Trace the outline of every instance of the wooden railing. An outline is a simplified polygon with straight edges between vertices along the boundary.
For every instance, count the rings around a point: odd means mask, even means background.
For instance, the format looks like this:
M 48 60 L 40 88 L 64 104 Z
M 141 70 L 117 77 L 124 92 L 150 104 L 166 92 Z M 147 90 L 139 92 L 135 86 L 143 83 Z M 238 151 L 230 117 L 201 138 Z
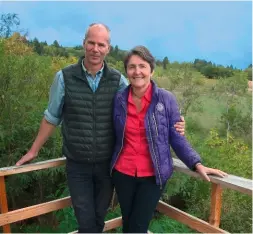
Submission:
M 212 189 L 211 194 L 210 215 L 209 222 L 206 222 L 161 201 L 160 200 L 157 206 L 157 210 L 171 218 L 176 220 L 188 226 L 194 230 L 204 233 L 226 233 L 226 231 L 219 228 L 221 212 L 222 199 L 222 189 L 227 188 L 235 190 L 252 196 L 252 180 L 247 179 L 231 175 L 226 176 L 228 177 L 222 178 L 210 176 Z M 5 177 L 8 176 L 32 171 L 45 169 L 60 166 L 65 164 L 65 158 L 59 158 L 25 165 L 18 167 L 12 167 L 0 168 L 0 206 L 1 210 L 0 219 L 0 226 L 3 226 L 4 233 L 10 233 L 11 231 L 10 224 L 33 217 L 34 217 L 71 206 L 71 202 L 70 197 L 63 198 L 44 203 L 39 204 L 16 210 L 8 211 L 8 207 L 5 183 Z M 175 171 L 181 172 L 191 176 L 201 178 L 198 173 L 191 171 L 178 159 L 173 159 Z M 122 225 L 121 217 L 107 221 L 105 225 L 104 232 L 118 227 Z

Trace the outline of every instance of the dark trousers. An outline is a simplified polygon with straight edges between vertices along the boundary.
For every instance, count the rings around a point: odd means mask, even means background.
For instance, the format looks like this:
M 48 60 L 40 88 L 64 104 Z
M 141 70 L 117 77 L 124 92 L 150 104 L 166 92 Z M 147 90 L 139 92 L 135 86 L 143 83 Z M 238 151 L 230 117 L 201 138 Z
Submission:
M 112 181 L 109 172 L 109 162 L 89 164 L 90 163 L 81 163 L 72 161 L 68 159 L 67 161 L 66 168 L 68 184 L 73 207 L 78 224 L 78 233 L 102 233 L 104 226 L 104 219 L 112 197 L 113 190 Z
M 155 209 L 161 195 L 162 191 L 159 186 L 156 185 L 155 178 L 154 176 L 150 177 L 135 177 L 129 176 L 118 171 L 114 169 L 113 176 L 113 181 L 116 191 L 120 205 L 121 209 L 123 224 L 123 233 L 147 233 L 149 224 L 152 218 Z

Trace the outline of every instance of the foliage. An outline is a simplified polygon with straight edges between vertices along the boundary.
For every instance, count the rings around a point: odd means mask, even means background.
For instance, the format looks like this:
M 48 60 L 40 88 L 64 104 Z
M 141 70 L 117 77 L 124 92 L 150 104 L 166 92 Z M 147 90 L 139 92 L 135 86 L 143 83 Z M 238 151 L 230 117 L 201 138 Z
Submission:
M 66 47 L 65 46 L 66 51 L 70 57 L 74 57 L 78 58 L 84 55 L 84 51 L 82 45 L 80 49 L 75 49 L 75 46 L 74 48 Z
M 162 215 L 161 215 L 158 217 L 153 219 L 150 224 L 149 229 L 151 232 L 156 233 L 196 233 L 195 231 L 189 228 L 181 223 L 171 219 L 166 216 Z
M 195 68 L 208 78 L 215 79 L 220 78 L 220 77 L 224 78 L 228 77 L 233 76 L 234 72 L 234 70 L 232 66 L 228 67 L 225 67 L 221 65 L 216 65 L 209 61 L 208 63 L 206 60 L 200 59 L 195 59 L 194 63 L 193 64 Z
M 65 48 L 59 45 L 59 44 L 56 39 L 51 46 L 50 44 L 49 46 L 46 42 L 39 42 L 39 41 L 36 37 L 32 40 L 27 42 L 27 44 L 32 47 L 33 47 L 34 52 L 35 52 L 40 55 L 46 55 L 54 57 L 55 56 L 60 56 L 68 58 L 70 56 L 68 52 L 67 48 Z
M 251 158 L 250 156 L 251 150 L 248 145 L 247 145 L 241 140 L 234 137 L 230 135 L 228 140 L 220 137 L 217 130 L 212 129 L 209 136 L 206 140 L 205 145 L 209 148 L 209 152 L 214 150 L 219 154 L 219 159 L 209 160 L 208 163 L 215 165 L 213 161 L 217 160 L 216 163 L 219 161 L 222 154 L 222 159 L 219 163 L 219 167 L 231 174 L 234 174 L 246 178 L 252 178 L 252 173 L 251 169 L 252 167 L 251 162 Z M 231 165 L 230 161 L 232 162 L 233 166 Z M 235 165 L 234 162 L 238 162 Z
M 123 62 L 121 61 L 115 61 L 117 62 L 113 64 L 109 62 L 108 65 L 109 66 L 113 67 L 113 68 L 118 70 L 119 71 L 123 74 L 125 75 L 125 71 Z
M 40 43 L 36 37 L 35 37 L 33 41 L 30 43 L 33 44 L 34 50 L 34 51 L 40 55 L 42 55 L 44 51 L 44 46 Z
M 60 48 L 60 46 L 57 40 L 54 40 L 53 44 L 52 45 L 57 48 Z
M 166 57 L 168 56 L 164 57 L 163 61 L 162 62 L 163 68 L 165 71 L 169 63 L 168 57 Z
M 180 69 L 176 69 L 172 67 L 172 66 L 167 69 L 166 76 L 162 77 L 154 78 L 160 87 L 163 87 L 172 92 L 177 96 L 177 99 L 179 104 L 180 110 L 182 115 L 186 116 L 190 107 L 194 108 L 200 110 L 201 106 L 201 103 L 197 101 L 198 97 L 202 94 L 200 90 L 203 84 L 203 82 L 197 77 L 195 77 L 192 69 L 191 65 L 187 64 L 183 64 Z
M 245 69 L 246 75 L 247 73 L 247 79 L 251 81 L 252 81 L 252 67 L 248 67 L 250 68 Z
M 251 93 L 246 92 L 248 72 L 252 71 L 252 66 L 244 71 L 237 70 L 231 66 L 226 68 L 203 60 L 197 60 L 193 63 L 168 62 L 164 70 L 163 61 L 157 60 L 154 78 L 158 85 L 171 91 L 176 95 L 183 113 L 186 118 L 187 138 L 201 155 L 205 165 L 219 168 L 229 173 L 246 178 L 252 178 L 251 157 L 251 97 Z M 16 30 L 15 17 L 11 16 L 8 31 L 3 31 L 0 23 L 0 33 L 5 32 L 0 41 L 0 166 L 11 166 L 29 149 L 35 136 L 48 101 L 48 94 L 55 72 L 66 66 L 77 62 L 79 56 L 83 55 L 82 45 L 71 48 L 62 47 L 56 40 L 51 46 L 36 39 L 29 41 Z M 67 196 L 69 195 L 66 183 L 64 168 L 56 168 L 47 170 L 39 171 L 6 177 L 7 191 L 10 209 L 15 209 Z M 178 206 L 202 219 L 208 220 L 210 199 L 210 185 L 202 180 L 192 178 L 181 173 L 174 173 L 171 179 L 166 186 L 162 199 L 170 203 L 176 202 L 172 198 L 179 199 Z M 251 232 L 251 198 L 245 195 L 225 189 L 223 199 L 223 211 L 221 219 L 221 227 L 232 232 Z M 16 232 L 63 232 L 76 230 L 76 221 L 72 207 L 58 211 L 13 225 Z M 154 232 L 194 232 L 184 226 L 163 216 L 153 218 L 149 229 Z M 45 160 L 61 156 L 61 138 L 59 128 L 42 149 L 37 160 Z M 115 45 L 106 59 L 109 65 L 124 73 L 123 59 L 125 52 Z M 120 207 L 110 209 L 106 219 L 110 219 L 120 216 Z M 227 131 L 227 122 L 229 122 L 229 133 L 226 138 L 223 137 Z M 218 130 L 209 131 L 211 127 L 217 127 Z M 115 232 L 121 232 L 122 228 L 118 228 Z M 206 79 L 211 77 L 217 80 Z
M 245 127 L 239 127 L 245 124 L 241 121 L 244 117 L 242 113 L 238 110 L 236 106 L 240 104 L 241 98 L 242 97 L 246 95 L 247 97 L 247 79 L 244 73 L 237 73 L 236 75 L 230 78 L 224 79 L 219 79 L 216 85 L 213 89 L 213 96 L 219 100 L 222 100 L 225 104 L 224 113 L 223 111 L 221 118 L 221 122 L 226 125 L 226 130 L 227 140 L 229 137 L 229 135 L 231 131 L 236 132 L 234 131 L 245 129 Z M 247 111 L 247 115 L 246 119 L 251 116 L 251 111 Z
M 115 62 L 116 61 L 122 61 L 122 63 L 126 54 L 126 51 L 120 50 L 118 46 L 116 45 L 115 47 L 111 46 L 110 52 L 108 56 L 109 57 L 113 58 Z
M 12 55 L 19 56 L 32 55 L 33 53 L 33 49 L 26 44 L 26 39 L 18 33 L 14 33 L 12 36 L 6 39 L 3 39 L 1 44 L 4 48 L 4 53 L 7 55 Z
M 17 14 L 13 13 L 9 13 L 5 14 L 2 14 L 0 18 L 0 37 L 7 38 L 11 36 L 14 32 L 18 32 L 19 30 L 18 28 L 20 24 L 20 20 Z
M 0 42 L 0 91 L 1 95 L 0 100 L 0 165 L 5 166 L 14 165 L 17 160 L 29 149 L 36 134 L 47 103 L 48 95 L 48 91 L 51 84 L 54 72 L 52 68 L 52 59 L 49 57 L 42 57 L 33 53 L 31 49 L 27 49 L 28 46 L 22 42 L 17 43 L 10 47 L 9 46 L 14 36 Z M 63 168 L 53 168 L 55 169 L 46 170 L 24 174 L 9 176 L 6 181 L 10 209 L 16 209 L 30 205 L 44 202 L 49 200 L 48 196 L 55 192 L 56 186 L 58 184 L 64 183 L 66 180 Z M 41 151 L 37 160 L 45 160 L 61 156 L 61 143 L 59 131 L 57 131 L 55 135 L 48 141 Z M 42 217 L 38 217 L 38 223 L 43 226 L 45 224 L 51 226 L 54 219 L 46 219 Z
M 210 135 L 204 141 L 196 138 L 193 142 L 198 151 L 202 156 L 205 165 L 218 168 L 231 174 L 251 179 L 252 177 L 251 149 L 241 140 L 230 136 L 229 141 L 219 136 L 218 131 L 214 129 L 210 131 Z M 235 233 L 239 232 L 250 233 L 251 231 L 252 197 L 227 189 L 223 193 L 222 204 L 221 227 L 227 231 Z M 190 181 L 186 185 L 186 190 L 190 192 L 190 196 L 184 196 L 188 208 L 187 211 L 196 216 L 208 221 L 210 210 L 210 186 L 208 183 L 198 179 L 190 178 Z

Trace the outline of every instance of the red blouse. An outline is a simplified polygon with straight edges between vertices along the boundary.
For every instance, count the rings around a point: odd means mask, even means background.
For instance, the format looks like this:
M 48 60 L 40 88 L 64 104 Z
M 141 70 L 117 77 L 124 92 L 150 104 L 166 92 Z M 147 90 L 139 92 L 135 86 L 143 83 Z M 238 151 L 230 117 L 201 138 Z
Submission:
M 130 88 L 128 99 L 127 117 L 124 136 L 124 145 L 116 164 L 115 169 L 125 174 L 132 176 L 142 177 L 149 176 L 153 176 L 154 174 L 153 162 L 152 162 L 148 144 L 146 137 L 146 133 L 145 129 L 144 120 L 146 113 L 151 102 L 152 94 L 152 84 L 150 84 L 145 94 L 141 99 L 141 110 L 138 112 L 135 104 L 132 97 L 132 91 Z

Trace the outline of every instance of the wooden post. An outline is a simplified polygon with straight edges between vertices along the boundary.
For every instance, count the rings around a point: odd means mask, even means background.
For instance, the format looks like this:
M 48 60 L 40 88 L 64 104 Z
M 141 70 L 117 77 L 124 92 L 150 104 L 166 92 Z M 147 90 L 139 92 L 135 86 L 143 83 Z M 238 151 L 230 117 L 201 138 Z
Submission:
M 4 176 L 0 176 L 0 203 L 1 213 L 7 213 L 8 211 L 8 207 L 6 191 L 5 181 Z M 3 232 L 6 233 L 11 233 L 11 231 L 10 224 L 7 224 L 3 226 Z
M 209 223 L 214 226 L 217 227 L 219 227 L 220 223 L 221 210 L 222 200 L 222 188 L 220 185 L 213 183 L 212 184 L 211 202 L 211 213 L 209 219 Z

